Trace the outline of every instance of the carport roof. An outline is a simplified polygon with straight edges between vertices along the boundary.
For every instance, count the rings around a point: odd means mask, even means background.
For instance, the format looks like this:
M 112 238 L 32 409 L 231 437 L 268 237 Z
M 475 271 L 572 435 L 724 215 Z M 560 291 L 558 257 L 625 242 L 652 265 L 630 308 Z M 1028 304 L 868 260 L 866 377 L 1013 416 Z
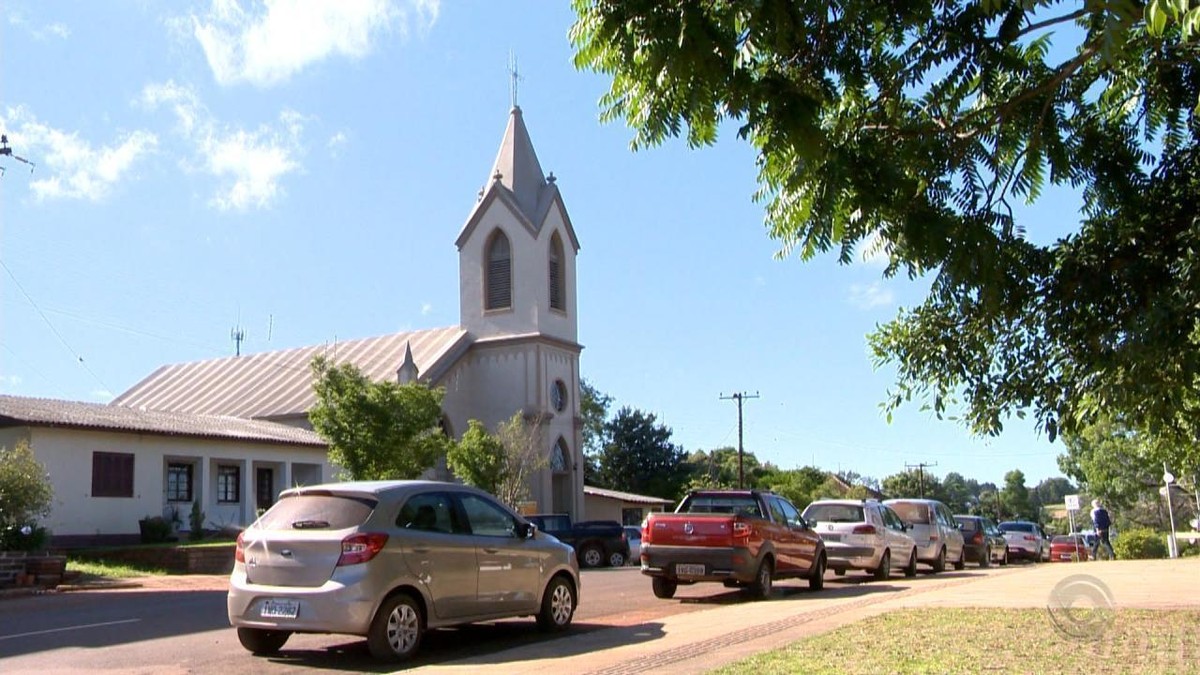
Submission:
M 673 500 L 601 488 L 589 486 L 585 486 L 584 491 L 585 495 L 589 495 L 619 500 L 632 503 L 637 503 L 661 505 L 674 504 Z

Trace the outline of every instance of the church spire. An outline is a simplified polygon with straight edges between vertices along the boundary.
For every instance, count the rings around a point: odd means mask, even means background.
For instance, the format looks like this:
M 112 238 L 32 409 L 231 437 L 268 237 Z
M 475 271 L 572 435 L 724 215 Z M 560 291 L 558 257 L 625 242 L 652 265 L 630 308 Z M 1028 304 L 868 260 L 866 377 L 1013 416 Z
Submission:
M 524 215 L 532 221 L 536 216 L 541 191 L 547 184 L 522 117 L 522 112 L 519 106 L 514 106 L 511 111 L 506 130 L 495 162 L 489 176 L 489 181 L 497 180 L 512 192 Z

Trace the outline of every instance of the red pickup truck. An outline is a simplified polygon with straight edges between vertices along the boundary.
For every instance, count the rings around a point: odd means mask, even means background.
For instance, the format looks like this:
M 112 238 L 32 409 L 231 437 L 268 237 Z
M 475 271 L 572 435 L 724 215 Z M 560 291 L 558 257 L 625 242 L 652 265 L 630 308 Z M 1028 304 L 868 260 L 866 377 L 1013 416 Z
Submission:
M 788 500 L 769 491 L 749 490 L 701 490 L 689 493 L 674 513 L 651 513 L 643 524 L 640 557 L 642 573 L 651 577 L 654 594 L 660 598 L 673 598 L 679 584 L 689 585 L 698 582 L 723 582 L 726 586 L 746 588 L 760 599 L 770 597 L 774 578 L 807 578 L 811 590 L 822 589 L 827 559 L 822 541 Z

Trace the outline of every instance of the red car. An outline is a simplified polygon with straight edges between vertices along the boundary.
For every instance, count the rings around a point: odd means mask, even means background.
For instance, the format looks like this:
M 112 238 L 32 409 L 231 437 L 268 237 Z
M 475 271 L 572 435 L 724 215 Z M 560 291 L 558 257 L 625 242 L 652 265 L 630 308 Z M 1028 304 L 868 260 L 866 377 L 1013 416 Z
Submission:
M 1075 535 L 1060 535 L 1052 537 L 1050 549 L 1050 562 L 1061 562 L 1088 561 L 1090 548 L 1086 539 L 1083 535 L 1077 534 Z

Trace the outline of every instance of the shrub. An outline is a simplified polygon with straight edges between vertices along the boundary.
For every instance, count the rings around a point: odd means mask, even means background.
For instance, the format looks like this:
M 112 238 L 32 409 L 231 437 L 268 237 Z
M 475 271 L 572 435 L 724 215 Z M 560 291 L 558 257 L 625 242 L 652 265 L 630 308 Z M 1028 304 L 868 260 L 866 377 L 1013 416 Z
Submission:
M 1149 529 L 1139 528 L 1123 532 L 1113 543 L 1117 559 L 1154 559 L 1167 557 L 1168 551 L 1164 535 Z
M 204 535 L 203 527 L 205 518 L 205 514 L 201 509 L 199 501 L 193 501 L 189 517 L 189 539 L 193 541 L 197 541 L 202 539 Z
M 43 527 L 26 525 L 21 527 L 12 526 L 0 530 L 0 551 L 37 551 L 44 548 L 50 533 Z
M 173 540 L 172 532 L 173 528 L 169 521 L 161 516 L 149 516 L 139 521 L 141 539 L 142 543 L 159 543 Z
M 53 492 L 45 467 L 34 457 L 33 452 L 27 442 L 19 441 L 14 448 L 0 447 L 0 536 L 4 536 L 6 545 L 11 530 L 16 530 L 18 534 L 24 526 L 31 526 L 51 511 Z

